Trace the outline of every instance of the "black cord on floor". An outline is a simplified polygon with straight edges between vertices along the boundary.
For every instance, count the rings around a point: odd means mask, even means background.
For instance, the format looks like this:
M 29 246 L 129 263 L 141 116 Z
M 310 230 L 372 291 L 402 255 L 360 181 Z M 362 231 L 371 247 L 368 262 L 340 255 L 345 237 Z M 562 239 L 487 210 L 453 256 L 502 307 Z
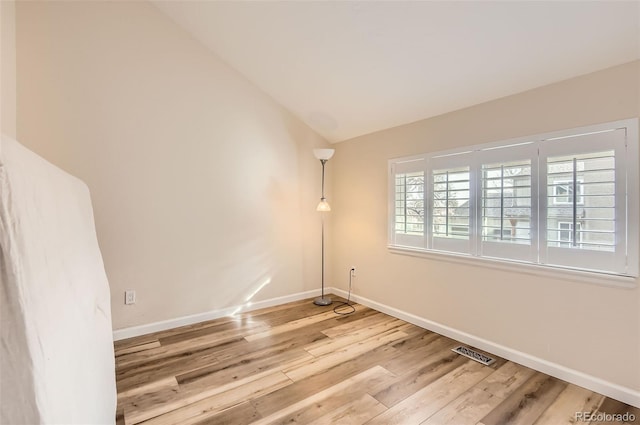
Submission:
M 355 312 L 355 309 L 352 304 L 351 306 L 350 299 L 352 284 L 352 272 L 355 270 L 350 268 L 349 273 L 349 286 L 347 302 L 337 302 L 340 303 L 333 308 L 334 313 L 341 315 L 347 315 L 351 314 Z M 344 307 L 348 307 L 350 309 L 349 310 L 341 312 L 337 310 Z

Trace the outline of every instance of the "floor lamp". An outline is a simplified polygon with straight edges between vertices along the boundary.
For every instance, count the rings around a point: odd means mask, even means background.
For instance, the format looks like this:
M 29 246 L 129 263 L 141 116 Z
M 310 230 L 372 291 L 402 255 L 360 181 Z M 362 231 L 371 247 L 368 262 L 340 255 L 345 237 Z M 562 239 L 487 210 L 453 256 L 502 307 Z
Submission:
M 324 229 L 324 219 L 325 221 L 324 213 L 331 211 L 330 205 L 326 200 L 324 191 L 325 171 L 325 163 L 334 155 L 334 149 L 314 149 L 314 154 L 317 159 L 319 159 L 322 165 L 322 195 L 319 203 L 317 206 L 317 211 L 321 212 L 321 230 L 322 234 L 321 238 L 322 264 L 322 270 L 321 275 L 322 277 L 321 296 L 314 300 L 314 304 L 321 306 L 330 305 L 332 302 L 330 298 L 324 296 L 324 290 L 325 252 L 324 246 L 325 244 Z

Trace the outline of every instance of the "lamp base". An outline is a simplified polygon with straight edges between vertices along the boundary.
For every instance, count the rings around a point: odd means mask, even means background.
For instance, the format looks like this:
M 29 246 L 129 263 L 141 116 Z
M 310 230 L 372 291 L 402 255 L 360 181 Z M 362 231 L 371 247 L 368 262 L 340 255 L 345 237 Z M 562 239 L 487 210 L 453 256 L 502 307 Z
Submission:
M 326 306 L 332 304 L 332 300 L 330 298 L 326 297 L 318 297 L 312 302 L 316 305 L 321 306 Z

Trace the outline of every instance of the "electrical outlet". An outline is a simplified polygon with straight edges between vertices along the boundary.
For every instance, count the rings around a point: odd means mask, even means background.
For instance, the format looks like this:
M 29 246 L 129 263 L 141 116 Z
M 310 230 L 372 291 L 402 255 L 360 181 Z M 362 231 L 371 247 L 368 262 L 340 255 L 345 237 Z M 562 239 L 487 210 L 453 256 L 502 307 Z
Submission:
M 352 266 L 350 270 L 351 276 L 352 277 L 356 277 L 356 267 L 354 266 Z
M 133 290 L 126 290 L 125 293 L 125 304 L 128 305 L 135 304 L 136 302 L 136 292 Z

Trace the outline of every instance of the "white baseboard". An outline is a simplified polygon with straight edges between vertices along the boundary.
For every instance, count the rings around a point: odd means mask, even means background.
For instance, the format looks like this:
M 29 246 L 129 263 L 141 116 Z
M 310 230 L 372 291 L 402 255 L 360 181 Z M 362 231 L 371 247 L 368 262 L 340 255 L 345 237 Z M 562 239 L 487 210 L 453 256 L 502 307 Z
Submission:
M 206 312 L 176 318 L 137 326 L 119 329 L 113 331 L 113 337 L 114 341 L 135 337 L 182 326 L 193 324 L 235 314 L 241 311 L 245 312 L 274 306 L 321 295 L 318 289 L 270 299 Z
M 640 408 L 640 391 L 618 385 L 587 374 L 531 355 L 478 337 L 383 304 L 351 293 L 351 299 L 356 302 L 405 321 L 493 354 L 555 377 L 634 406 Z M 337 288 L 330 288 L 326 291 L 347 298 L 347 292 Z

